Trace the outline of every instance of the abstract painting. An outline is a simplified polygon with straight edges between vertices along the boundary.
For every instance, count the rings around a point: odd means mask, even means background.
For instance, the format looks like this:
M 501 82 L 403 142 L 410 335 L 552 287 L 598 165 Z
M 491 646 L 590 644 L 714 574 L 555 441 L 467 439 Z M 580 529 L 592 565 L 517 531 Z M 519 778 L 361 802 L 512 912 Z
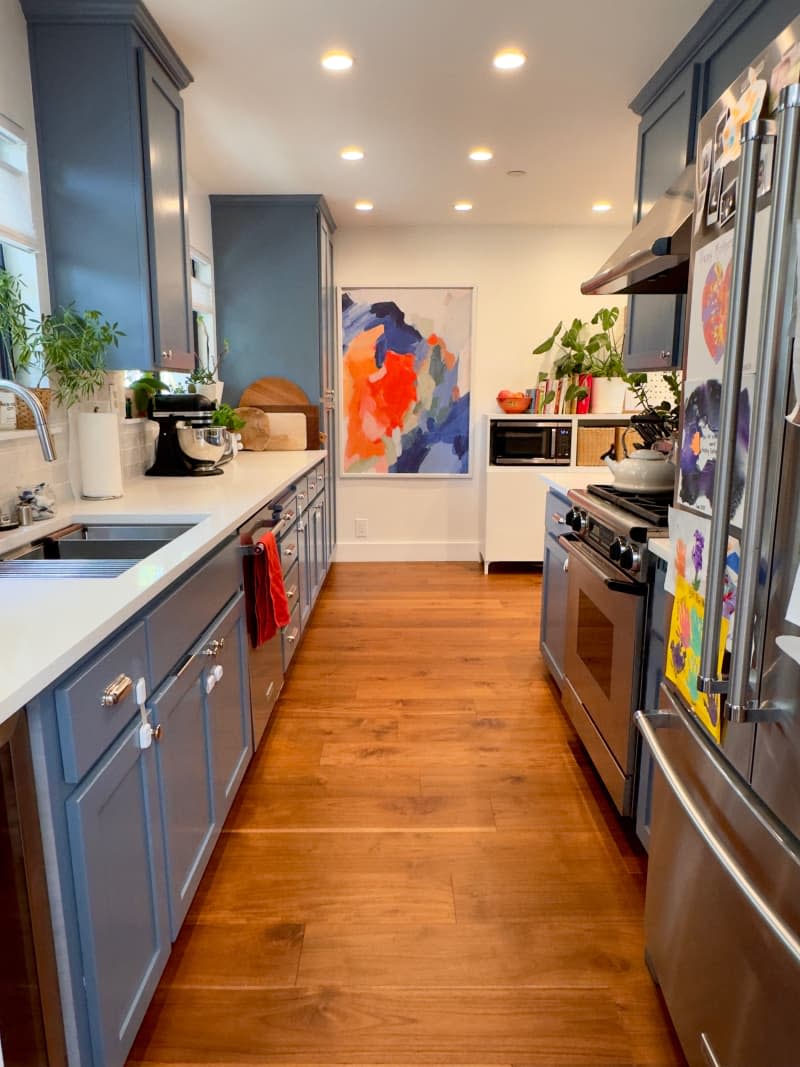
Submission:
M 342 349 L 343 474 L 362 476 L 465 476 L 469 474 L 470 440 L 470 380 L 473 289 L 469 288 L 408 288 L 346 288 L 342 290 Z

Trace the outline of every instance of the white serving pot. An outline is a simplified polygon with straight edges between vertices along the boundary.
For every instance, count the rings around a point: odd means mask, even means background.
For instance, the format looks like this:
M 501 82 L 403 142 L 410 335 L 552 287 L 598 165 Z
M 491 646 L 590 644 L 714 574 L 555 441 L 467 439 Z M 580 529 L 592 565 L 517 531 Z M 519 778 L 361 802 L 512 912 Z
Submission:
M 673 489 L 676 470 L 666 454 L 652 450 L 640 449 L 621 461 L 615 461 L 607 456 L 604 461 L 614 475 L 614 483 L 616 487 L 623 489 L 654 491 Z

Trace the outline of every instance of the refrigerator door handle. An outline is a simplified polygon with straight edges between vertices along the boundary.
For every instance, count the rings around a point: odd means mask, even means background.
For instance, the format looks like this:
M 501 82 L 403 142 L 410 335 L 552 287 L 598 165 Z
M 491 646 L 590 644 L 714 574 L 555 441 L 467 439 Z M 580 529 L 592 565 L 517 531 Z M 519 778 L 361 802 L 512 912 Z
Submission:
M 705 608 L 698 687 L 713 698 L 727 689 L 727 680 L 719 677 L 717 667 L 719 645 L 723 613 L 723 597 L 732 483 L 737 442 L 738 413 L 746 332 L 758 178 L 758 168 L 762 144 L 774 137 L 774 122 L 756 120 L 746 124 L 742 131 L 741 160 L 736 195 L 737 207 L 734 230 L 731 287 L 727 322 L 725 359 L 721 392 L 719 446 L 715 469 Z
M 793 222 L 792 211 L 798 165 L 797 159 L 800 142 L 800 84 L 792 84 L 781 92 L 777 122 L 777 143 L 764 298 L 760 325 L 758 353 L 759 361 L 751 424 L 753 429 L 745 488 L 736 612 L 732 638 L 727 713 L 732 722 L 762 721 L 767 712 L 758 710 L 758 693 L 750 693 L 756 627 L 755 606 L 764 551 L 768 573 L 773 541 L 765 544 L 764 534 L 774 526 L 778 484 L 770 485 L 779 472 L 770 470 L 774 424 L 784 427 L 785 395 L 788 387 L 789 361 L 783 357 L 786 317 L 791 311 L 791 299 L 787 300 Z
M 662 711 L 647 713 L 637 710 L 635 717 L 637 727 L 649 746 L 654 759 L 676 799 L 696 830 L 722 867 L 773 934 L 800 965 L 800 942 L 791 928 L 786 924 L 752 883 L 743 869 L 703 816 L 669 759 L 658 737 L 658 728 L 675 724 L 676 717 L 674 713 Z M 759 811 L 748 798 L 746 802 L 754 815 L 763 823 L 769 816 Z M 770 831 L 782 836 L 781 829 L 768 824 Z M 716 764 L 722 759 L 715 754 L 706 753 Z M 743 796 L 742 790 L 737 787 L 738 795 Z M 690 729 L 690 723 L 683 723 Z

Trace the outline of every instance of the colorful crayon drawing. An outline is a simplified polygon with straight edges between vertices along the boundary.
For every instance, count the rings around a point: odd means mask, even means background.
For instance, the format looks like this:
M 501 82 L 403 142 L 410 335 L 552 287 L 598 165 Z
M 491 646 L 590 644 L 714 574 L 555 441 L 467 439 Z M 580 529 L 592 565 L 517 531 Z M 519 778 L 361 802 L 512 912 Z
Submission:
M 469 474 L 471 328 L 473 291 L 469 288 L 414 288 L 380 289 L 349 288 L 342 291 L 343 372 L 342 377 L 344 431 L 343 440 L 343 473 L 353 475 L 416 475 L 461 476 Z
M 697 680 L 700 662 L 704 616 L 704 599 L 685 578 L 677 575 L 675 585 L 675 593 L 666 660 L 666 676 L 675 686 L 713 737 L 719 742 L 721 734 L 721 727 L 718 698 L 709 699 L 707 695 L 698 691 Z M 728 619 L 724 617 L 722 621 L 717 667 L 721 668 L 723 654 L 727 639 Z

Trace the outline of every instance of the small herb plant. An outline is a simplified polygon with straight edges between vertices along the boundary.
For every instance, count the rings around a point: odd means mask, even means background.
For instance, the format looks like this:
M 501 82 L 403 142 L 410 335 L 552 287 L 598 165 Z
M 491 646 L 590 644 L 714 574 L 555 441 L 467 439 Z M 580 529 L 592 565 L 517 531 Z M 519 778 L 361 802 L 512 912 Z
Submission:
M 11 375 L 15 380 L 20 372 L 29 372 L 40 360 L 41 347 L 40 340 L 40 323 L 36 320 L 32 308 L 23 301 L 21 279 L 4 269 L 0 269 L 0 343 L 6 354 Z
M 198 385 L 210 385 L 220 380 L 222 362 L 229 353 L 230 346 L 227 338 L 223 340 L 222 347 L 215 362 L 211 366 L 205 367 L 197 367 L 187 376 L 187 386 L 193 391 L 190 387 Z
M 239 415 L 233 408 L 226 404 L 222 404 L 213 412 L 211 420 L 211 425 L 223 427 L 232 432 L 237 432 L 244 428 L 246 424 L 246 420 Z
M 663 426 L 663 437 L 668 438 L 678 431 L 681 405 L 681 385 L 679 373 L 674 370 L 664 374 L 664 380 L 668 387 L 672 398 L 671 402 L 665 399 L 654 405 L 650 403 L 646 390 L 648 375 L 639 371 L 626 376 L 626 380 L 643 415 L 660 418 Z
M 168 386 L 153 375 L 151 374 L 145 374 L 130 385 L 133 394 L 134 406 L 137 414 L 146 414 L 148 403 L 151 397 L 160 392 L 168 390 Z

